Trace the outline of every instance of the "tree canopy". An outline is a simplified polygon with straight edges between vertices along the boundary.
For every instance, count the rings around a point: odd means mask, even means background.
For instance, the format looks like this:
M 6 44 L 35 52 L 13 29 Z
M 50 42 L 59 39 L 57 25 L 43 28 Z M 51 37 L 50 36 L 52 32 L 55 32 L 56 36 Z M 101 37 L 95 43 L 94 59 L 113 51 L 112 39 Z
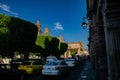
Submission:
M 52 55 L 58 57 L 63 54 L 64 54 L 64 53 L 67 49 L 68 45 L 65 43 L 60 43 L 58 38 L 51 36 L 37 36 L 36 43 L 37 46 L 40 46 L 44 49 L 40 51 L 40 53 L 47 56 Z M 40 50 L 40 49 L 39 48 L 39 50 Z
M 11 17 L 4 14 L 0 14 L 0 54 L 1 54 L 7 51 L 7 53 L 11 51 L 27 51 L 25 52 L 32 50 L 35 45 L 36 38 L 37 36 L 37 32 L 38 28 L 32 23 L 28 21 L 20 19 L 20 18 Z
M 64 53 L 67 49 L 68 48 L 68 44 L 66 43 L 60 43 L 59 46 L 59 53 L 60 55 L 64 54 Z
M 51 36 L 37 36 L 37 33 L 38 29 L 36 25 L 28 21 L 18 18 L 8 16 L 4 14 L 0 14 L 0 54 L 3 55 L 7 55 L 12 56 L 15 51 L 22 52 L 35 52 L 44 54 L 49 55 L 59 56 L 64 53 L 67 49 L 68 45 L 65 43 L 60 43 L 58 38 Z

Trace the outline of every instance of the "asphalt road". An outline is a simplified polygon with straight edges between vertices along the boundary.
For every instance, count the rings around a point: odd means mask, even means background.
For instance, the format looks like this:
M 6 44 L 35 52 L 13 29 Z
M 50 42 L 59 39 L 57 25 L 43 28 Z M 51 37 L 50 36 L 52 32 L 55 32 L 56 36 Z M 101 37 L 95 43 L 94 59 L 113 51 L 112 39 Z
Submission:
M 0 80 L 78 80 L 79 77 L 80 77 L 81 72 L 83 69 L 85 65 L 85 62 L 80 63 L 77 67 L 74 68 L 69 68 L 69 70 L 68 70 L 67 74 L 63 76 L 57 77 L 56 76 L 44 76 L 40 74 L 39 75 L 22 75 L 22 76 L 21 75 L 18 75 L 16 73 L 14 75 L 10 75 L 8 74 L 8 75 L 4 75 L 4 76 L 3 75 L 0 75 Z M 11 73 L 10 74 L 11 74 Z
M 66 75 L 62 76 L 63 77 L 49 76 L 36 75 L 32 75 L 30 76 L 31 75 L 24 76 L 26 77 L 22 80 L 78 80 L 79 76 L 80 76 L 81 72 L 85 65 L 85 62 L 82 62 L 82 63 L 77 66 L 78 67 L 73 68 L 69 68 L 69 69 Z

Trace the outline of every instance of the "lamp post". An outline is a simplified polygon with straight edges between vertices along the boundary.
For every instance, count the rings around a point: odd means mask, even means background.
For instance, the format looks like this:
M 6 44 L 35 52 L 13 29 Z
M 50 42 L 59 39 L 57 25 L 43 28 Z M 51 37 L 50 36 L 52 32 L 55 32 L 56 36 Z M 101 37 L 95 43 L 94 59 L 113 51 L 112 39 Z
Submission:
M 87 17 L 83 17 L 81 25 L 83 29 L 86 29 L 86 27 L 89 33 L 88 42 L 89 40 L 88 46 L 88 50 L 90 53 L 90 42 L 91 44 L 90 37 L 91 39 L 90 35 L 91 35 L 89 30 L 91 30 L 87 28 L 89 24 L 88 22 L 88 18 Z
M 85 17 L 83 17 L 82 24 L 81 25 L 83 29 L 86 29 L 88 24 L 87 22 L 87 18 Z

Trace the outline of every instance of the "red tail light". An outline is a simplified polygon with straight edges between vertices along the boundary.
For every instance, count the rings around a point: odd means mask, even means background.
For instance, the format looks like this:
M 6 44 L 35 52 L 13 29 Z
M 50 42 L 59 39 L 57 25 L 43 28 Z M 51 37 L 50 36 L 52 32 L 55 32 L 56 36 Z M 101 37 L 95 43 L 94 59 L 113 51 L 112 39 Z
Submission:
M 58 70 L 60 68 L 57 66 L 56 65 L 55 70 Z

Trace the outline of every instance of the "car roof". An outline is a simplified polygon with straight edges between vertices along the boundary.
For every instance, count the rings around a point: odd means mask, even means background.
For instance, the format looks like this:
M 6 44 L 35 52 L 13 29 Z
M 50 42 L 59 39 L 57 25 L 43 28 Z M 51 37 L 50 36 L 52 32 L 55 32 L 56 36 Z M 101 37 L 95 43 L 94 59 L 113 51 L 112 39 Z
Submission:
M 49 60 L 51 61 L 47 61 L 50 62 L 60 62 L 64 60 Z
M 54 56 L 47 56 L 47 58 L 57 58 Z

